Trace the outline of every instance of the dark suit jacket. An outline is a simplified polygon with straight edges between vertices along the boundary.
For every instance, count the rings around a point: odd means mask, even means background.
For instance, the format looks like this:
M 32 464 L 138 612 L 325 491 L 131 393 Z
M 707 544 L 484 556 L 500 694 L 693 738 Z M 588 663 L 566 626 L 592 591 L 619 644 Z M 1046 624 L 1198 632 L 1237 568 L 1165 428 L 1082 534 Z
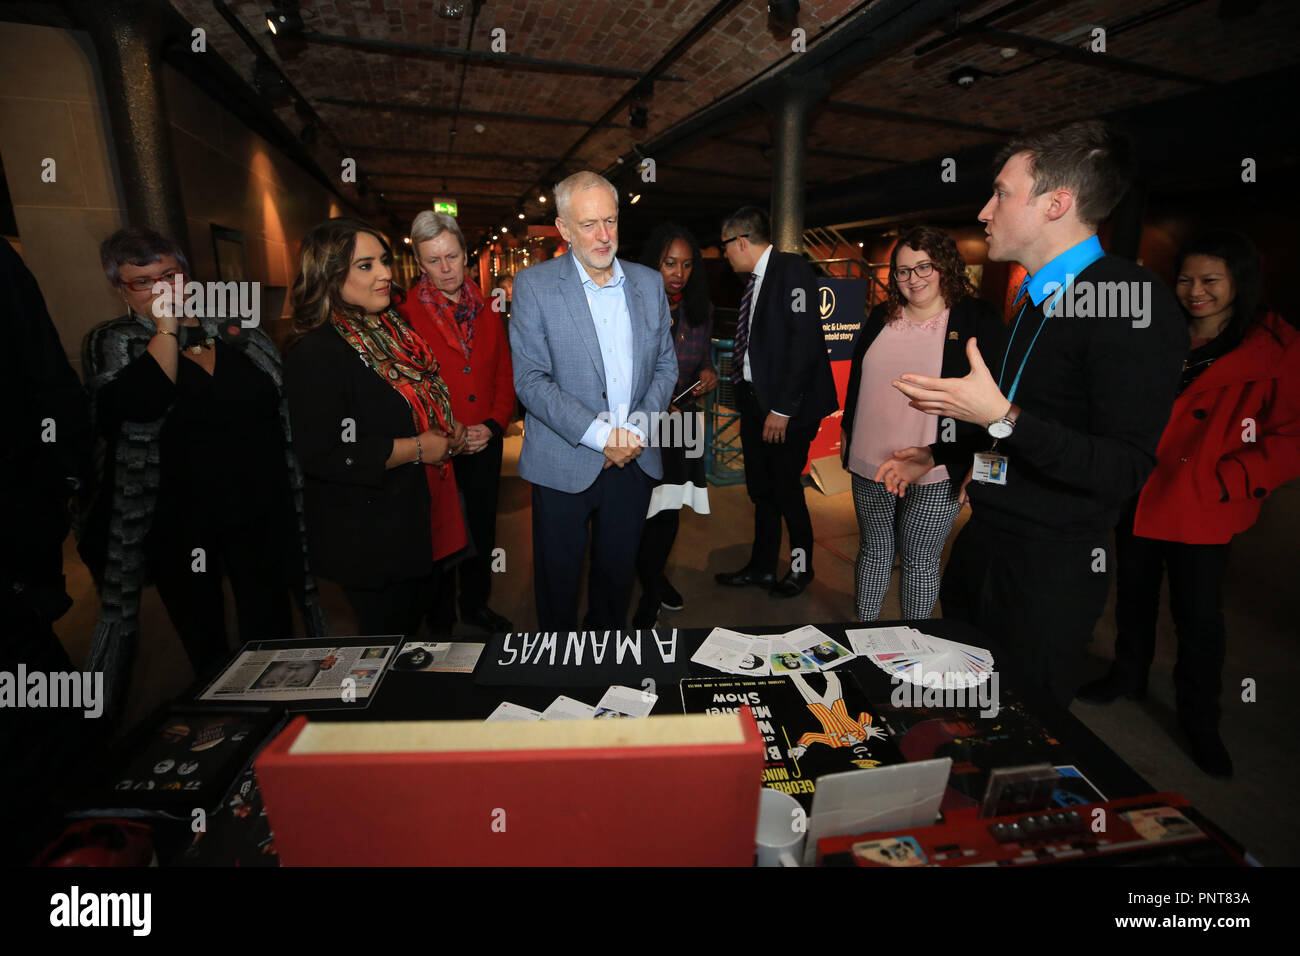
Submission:
M 402 395 L 362 362 L 358 355 L 329 324 L 312 330 L 288 351 L 284 364 L 284 389 L 290 409 L 294 445 L 304 474 L 306 519 L 311 562 L 317 574 L 352 588 L 376 588 L 431 572 L 433 560 L 430 495 L 423 468 L 409 465 L 385 469 L 395 438 L 415 436 L 416 430 L 411 410 Z M 355 442 L 343 442 L 343 419 L 355 421 Z
M 822 419 L 837 409 L 838 402 L 818 307 L 818 283 L 810 264 L 800 256 L 771 250 L 758 299 L 754 305 L 748 349 L 755 392 L 760 406 L 765 413 L 774 410 L 790 416 L 789 427 L 816 427 Z M 794 311 L 796 289 L 802 290 L 804 311 Z
M 966 355 L 966 340 L 976 336 L 983 361 L 996 375 L 1007 341 L 1007 328 L 997 309 L 983 299 L 967 296 L 951 308 L 945 335 L 940 378 L 962 377 L 970 373 L 970 364 Z M 872 310 L 865 322 L 855 344 L 842 421 L 841 461 L 847 464 L 865 355 L 883 327 L 889 311 L 889 303 L 881 303 Z M 971 466 L 971 454 L 982 442 L 991 443 L 987 430 L 971 423 L 956 421 L 955 442 L 943 442 L 943 425 L 941 420 L 939 438 L 931 447 L 937 465 L 947 465 L 951 480 L 957 488 Z M 900 400 L 906 399 L 899 393 Z

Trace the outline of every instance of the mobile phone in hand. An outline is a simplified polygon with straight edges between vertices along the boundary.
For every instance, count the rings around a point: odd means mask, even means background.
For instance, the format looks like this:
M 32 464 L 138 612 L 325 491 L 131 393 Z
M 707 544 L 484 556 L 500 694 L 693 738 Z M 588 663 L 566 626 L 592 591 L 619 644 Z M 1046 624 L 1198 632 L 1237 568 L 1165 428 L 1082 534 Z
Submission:
M 690 386 L 673 399 L 671 404 L 676 405 L 694 390 L 694 388 L 701 384 L 702 380 L 698 379 Z

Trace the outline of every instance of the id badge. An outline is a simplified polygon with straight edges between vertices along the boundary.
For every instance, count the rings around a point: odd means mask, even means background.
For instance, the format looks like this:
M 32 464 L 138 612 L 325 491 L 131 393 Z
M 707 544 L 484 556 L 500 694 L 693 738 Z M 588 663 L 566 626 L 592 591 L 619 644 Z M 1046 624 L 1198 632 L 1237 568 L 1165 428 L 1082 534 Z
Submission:
M 1007 456 L 991 452 L 977 452 L 974 456 L 972 479 L 980 482 L 1001 485 L 1006 485 L 1007 466 Z

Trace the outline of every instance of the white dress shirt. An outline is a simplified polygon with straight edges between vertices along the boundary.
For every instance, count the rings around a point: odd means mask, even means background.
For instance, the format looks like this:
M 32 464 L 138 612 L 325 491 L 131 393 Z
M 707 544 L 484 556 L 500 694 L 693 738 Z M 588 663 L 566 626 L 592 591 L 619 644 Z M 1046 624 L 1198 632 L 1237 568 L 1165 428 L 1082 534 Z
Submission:
M 750 302 L 749 329 L 749 338 L 752 342 L 753 336 L 756 308 L 767 264 L 773 247 L 769 244 L 753 267 L 754 287 Z M 743 379 L 752 385 L 753 381 L 750 360 L 750 352 L 747 347 L 743 361 Z M 773 413 L 785 418 L 790 416 L 773 409 Z

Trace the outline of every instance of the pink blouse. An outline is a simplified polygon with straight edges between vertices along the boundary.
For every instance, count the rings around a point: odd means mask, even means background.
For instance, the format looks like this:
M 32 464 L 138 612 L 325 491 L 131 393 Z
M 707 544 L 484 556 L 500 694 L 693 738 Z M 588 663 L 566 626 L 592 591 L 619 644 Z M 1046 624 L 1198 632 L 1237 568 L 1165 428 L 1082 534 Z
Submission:
M 939 418 L 911 408 L 906 397 L 890 384 L 903 373 L 914 373 L 932 377 L 940 376 L 949 309 L 919 324 L 914 323 L 899 313 L 886 322 L 865 355 L 851 441 L 848 465 L 849 471 L 871 480 L 880 466 L 891 457 L 894 450 L 934 443 L 937 435 Z M 938 465 L 916 484 L 935 483 L 949 478 L 946 466 Z

